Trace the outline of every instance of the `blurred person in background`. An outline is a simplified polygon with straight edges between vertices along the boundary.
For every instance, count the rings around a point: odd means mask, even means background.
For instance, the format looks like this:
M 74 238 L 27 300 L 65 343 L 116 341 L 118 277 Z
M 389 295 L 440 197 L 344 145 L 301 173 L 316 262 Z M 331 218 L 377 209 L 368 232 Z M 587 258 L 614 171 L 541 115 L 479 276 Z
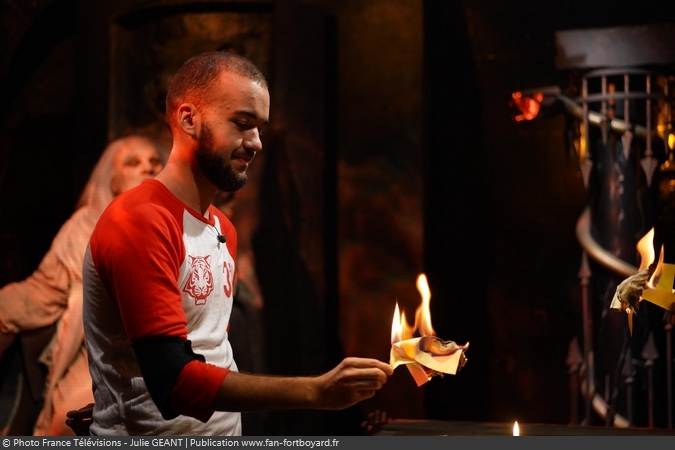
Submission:
M 82 266 L 84 254 L 95 225 L 103 211 L 116 196 L 157 175 L 162 168 L 165 158 L 161 148 L 148 138 L 132 135 L 112 141 L 101 155 L 84 189 L 73 214 L 60 229 L 37 269 L 25 280 L 8 284 L 0 290 L 0 358 L 15 340 L 24 332 L 35 330 L 55 324 L 55 331 L 50 341 L 40 353 L 39 362 L 48 367 L 43 394 L 44 401 L 33 430 L 35 436 L 74 435 L 73 431 L 65 424 L 66 412 L 93 402 L 91 377 L 89 373 L 82 320 Z M 26 343 L 22 343 L 22 351 L 26 356 Z M 37 361 L 23 361 L 27 367 Z

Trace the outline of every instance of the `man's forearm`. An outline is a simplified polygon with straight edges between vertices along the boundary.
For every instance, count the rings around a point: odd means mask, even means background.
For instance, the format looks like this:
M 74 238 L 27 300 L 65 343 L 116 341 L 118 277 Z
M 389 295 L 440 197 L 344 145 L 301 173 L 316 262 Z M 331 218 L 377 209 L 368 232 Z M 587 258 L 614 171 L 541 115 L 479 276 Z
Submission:
M 249 375 L 231 372 L 226 376 L 218 390 L 213 405 L 213 410 L 230 411 L 263 411 L 297 409 L 343 409 L 372 396 L 381 388 L 393 371 L 390 365 L 377 360 L 366 358 L 346 358 L 332 370 L 316 377 L 282 377 Z
M 299 409 L 312 408 L 316 403 L 318 386 L 315 378 L 307 377 L 281 377 L 252 375 L 230 372 L 223 382 L 214 400 L 213 409 L 223 411 L 261 411 Z
M 214 411 L 244 412 L 259 411 L 274 411 L 296 409 L 319 409 L 332 410 L 343 409 L 372 396 L 381 388 L 393 371 L 390 365 L 375 359 L 350 357 L 345 359 L 333 369 L 319 376 L 286 377 L 244 374 L 219 368 L 199 361 L 193 361 L 184 366 L 178 380 L 172 389 L 168 403 L 167 415 L 184 414 L 206 422 Z M 161 404 L 160 411 L 166 405 Z

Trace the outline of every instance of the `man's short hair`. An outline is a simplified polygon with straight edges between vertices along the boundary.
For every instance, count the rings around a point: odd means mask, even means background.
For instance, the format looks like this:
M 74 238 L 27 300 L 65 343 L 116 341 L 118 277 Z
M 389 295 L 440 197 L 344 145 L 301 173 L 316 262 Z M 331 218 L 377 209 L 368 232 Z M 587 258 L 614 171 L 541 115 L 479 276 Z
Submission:
M 267 82 L 264 76 L 260 71 L 251 61 L 244 57 L 236 54 L 222 51 L 212 51 L 200 54 L 187 60 L 173 77 L 169 85 L 166 100 L 166 109 L 167 119 L 172 129 L 175 125 L 175 112 L 182 103 L 189 102 L 200 108 L 207 102 L 214 83 L 223 71 L 246 77 L 267 89 Z

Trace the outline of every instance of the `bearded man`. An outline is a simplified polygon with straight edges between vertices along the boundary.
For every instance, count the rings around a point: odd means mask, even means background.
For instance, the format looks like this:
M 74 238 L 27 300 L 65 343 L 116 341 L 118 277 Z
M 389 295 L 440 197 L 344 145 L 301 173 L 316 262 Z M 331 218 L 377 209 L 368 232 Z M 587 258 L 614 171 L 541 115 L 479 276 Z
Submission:
M 228 324 L 232 306 L 237 237 L 233 224 L 211 203 L 217 190 L 233 192 L 245 186 L 248 168 L 262 147 L 260 135 L 269 118 L 270 98 L 264 76 L 249 60 L 229 52 L 206 52 L 187 61 L 171 80 L 166 101 L 167 118 L 173 134 L 173 147 L 166 166 L 157 177 L 124 194 L 103 213 L 90 240 L 84 263 L 84 319 L 90 370 L 94 384 L 93 422 L 89 431 L 95 435 L 241 435 L 240 412 L 294 409 L 342 409 L 374 395 L 392 372 L 391 366 L 375 359 L 347 358 L 331 371 L 315 377 L 275 377 L 239 373 L 228 337 Z

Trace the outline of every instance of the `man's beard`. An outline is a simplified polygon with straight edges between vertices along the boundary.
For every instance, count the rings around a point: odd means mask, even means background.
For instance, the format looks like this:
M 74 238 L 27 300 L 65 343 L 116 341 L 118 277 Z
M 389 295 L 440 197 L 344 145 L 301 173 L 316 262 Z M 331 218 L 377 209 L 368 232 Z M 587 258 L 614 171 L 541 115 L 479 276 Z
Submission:
M 222 191 L 229 192 L 233 192 L 239 190 L 246 184 L 247 178 L 246 172 L 242 173 L 237 173 L 229 166 L 224 166 L 221 159 L 217 154 L 214 148 L 213 136 L 209 127 L 205 123 L 202 127 L 202 133 L 198 140 L 198 146 L 195 152 L 195 157 L 200 169 L 207 179 L 215 186 Z

